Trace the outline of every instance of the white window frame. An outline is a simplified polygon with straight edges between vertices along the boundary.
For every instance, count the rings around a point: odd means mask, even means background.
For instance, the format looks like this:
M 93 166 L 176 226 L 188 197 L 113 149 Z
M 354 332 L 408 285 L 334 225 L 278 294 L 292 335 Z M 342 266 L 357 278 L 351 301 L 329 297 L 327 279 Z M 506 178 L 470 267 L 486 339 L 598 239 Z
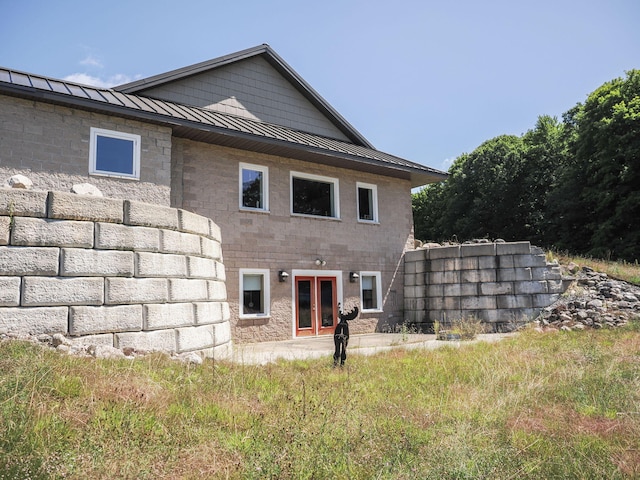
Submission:
M 340 196 L 339 191 L 339 181 L 337 178 L 292 171 L 290 173 L 290 211 L 292 216 L 299 216 L 322 219 L 329 219 L 340 220 L 340 204 L 339 200 Z M 296 213 L 293 211 L 294 207 L 294 195 L 293 182 L 294 178 L 297 178 L 332 184 L 333 188 L 333 196 L 332 200 L 333 212 L 333 216 L 314 215 L 310 214 Z
M 357 218 L 358 222 L 367 223 L 379 223 L 378 208 L 378 204 L 377 185 L 359 182 L 357 182 L 356 187 Z M 373 219 L 360 219 L 360 199 L 359 188 L 371 190 L 372 194 L 372 203 L 371 207 L 373 212 Z
M 254 269 L 247 268 L 243 269 L 239 269 L 239 318 L 245 319 L 252 318 L 264 318 L 270 316 L 270 273 L 269 269 Z M 244 275 L 258 275 L 262 276 L 263 294 L 263 308 L 264 312 L 253 314 L 244 314 Z
M 141 139 L 140 135 L 121 132 L 91 127 L 90 130 L 89 167 L 89 174 L 140 180 L 140 161 Z M 128 174 L 119 172 L 115 172 L 107 170 L 98 170 L 97 165 L 97 158 L 98 154 L 97 143 L 98 136 L 130 141 L 133 143 L 133 156 L 132 160 L 133 166 L 133 174 Z
M 382 299 L 382 293 L 381 272 L 377 271 L 361 271 L 359 275 L 360 275 L 360 304 L 362 307 L 362 312 L 370 313 L 371 312 L 383 312 Z M 366 309 L 364 308 L 363 293 L 363 283 L 364 277 L 374 277 L 376 284 L 376 308 Z
M 262 212 L 269 212 L 269 167 L 241 162 L 239 165 L 239 206 L 240 210 Z M 243 169 L 261 172 L 263 176 L 263 184 L 262 199 L 263 207 L 256 208 L 252 207 L 243 206 Z

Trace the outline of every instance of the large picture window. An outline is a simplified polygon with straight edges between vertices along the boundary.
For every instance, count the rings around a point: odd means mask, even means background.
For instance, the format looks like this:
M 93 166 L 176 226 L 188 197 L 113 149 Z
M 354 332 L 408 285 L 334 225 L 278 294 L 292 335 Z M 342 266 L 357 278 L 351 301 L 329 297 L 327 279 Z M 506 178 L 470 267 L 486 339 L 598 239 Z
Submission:
M 240 189 L 240 208 L 244 209 L 264 211 L 268 211 L 268 167 L 240 163 Z
M 362 312 L 373 311 L 382 311 L 382 300 L 381 277 L 380 272 L 361 272 L 360 275 L 361 297 Z
M 339 218 L 339 201 L 338 180 L 334 178 L 291 172 L 291 197 L 292 213 L 295 214 L 317 216 L 335 218 Z
M 357 185 L 358 220 L 364 222 L 369 222 L 378 223 L 378 210 L 377 189 L 376 185 L 362 183 L 358 182 Z
M 91 128 L 90 133 L 90 147 L 89 174 L 102 175 L 139 179 L 140 175 L 140 146 L 141 140 L 139 135 L 125 133 L 95 128 Z
M 243 318 L 269 316 L 270 295 L 269 284 L 269 271 L 261 269 L 240 269 L 240 287 L 241 297 L 240 301 L 241 309 L 239 317 Z

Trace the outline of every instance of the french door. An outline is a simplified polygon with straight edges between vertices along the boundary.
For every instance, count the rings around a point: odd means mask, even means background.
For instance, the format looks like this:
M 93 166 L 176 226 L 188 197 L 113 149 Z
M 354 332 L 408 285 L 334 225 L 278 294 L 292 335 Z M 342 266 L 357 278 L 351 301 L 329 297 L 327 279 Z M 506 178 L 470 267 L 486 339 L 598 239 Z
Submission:
M 305 336 L 333 334 L 336 325 L 337 311 L 336 277 L 330 277 L 300 276 L 295 278 L 296 324 L 296 336 Z

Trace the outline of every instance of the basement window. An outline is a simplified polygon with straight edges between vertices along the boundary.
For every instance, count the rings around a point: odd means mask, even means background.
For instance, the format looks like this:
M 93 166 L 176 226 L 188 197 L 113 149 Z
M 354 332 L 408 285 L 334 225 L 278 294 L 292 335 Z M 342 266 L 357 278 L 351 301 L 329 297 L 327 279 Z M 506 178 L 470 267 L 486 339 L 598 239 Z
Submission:
M 378 312 L 382 311 L 382 301 L 381 276 L 380 272 L 360 272 L 361 300 L 362 312 Z
M 139 179 L 140 175 L 140 153 L 141 137 L 138 135 L 95 128 L 91 128 L 90 133 L 90 146 L 89 173 L 93 175 L 103 175 L 135 179 Z
M 241 297 L 240 301 L 241 307 L 240 318 L 264 317 L 269 315 L 270 296 L 269 281 L 269 270 L 263 269 L 240 269 L 240 287 Z

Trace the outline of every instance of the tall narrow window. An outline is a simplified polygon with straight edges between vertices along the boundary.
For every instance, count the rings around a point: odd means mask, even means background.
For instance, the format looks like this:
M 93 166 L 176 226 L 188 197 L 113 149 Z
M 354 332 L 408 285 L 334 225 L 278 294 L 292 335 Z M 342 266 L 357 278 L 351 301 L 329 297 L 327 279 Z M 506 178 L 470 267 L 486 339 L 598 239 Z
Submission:
M 95 128 L 90 128 L 90 146 L 89 173 L 95 175 L 103 175 L 139 179 L 140 173 L 140 136 L 126 133 Z
M 269 285 L 269 271 L 260 269 L 240 269 L 240 284 L 241 300 L 240 298 L 241 307 L 240 318 L 246 318 L 269 315 L 270 294 Z
M 268 210 L 268 168 L 266 167 L 241 163 L 239 179 L 240 183 L 239 187 L 240 195 L 240 208 L 244 209 L 266 211 Z
M 358 182 L 357 187 L 358 215 L 358 220 L 364 222 L 378 222 L 378 214 L 377 189 L 376 185 L 366 184 Z
M 339 203 L 338 180 L 334 178 L 292 172 L 291 177 L 291 197 L 292 213 L 296 214 L 316 216 L 335 218 L 339 218 Z
M 360 272 L 361 298 L 362 311 L 382 311 L 381 279 L 381 275 L 380 272 Z

